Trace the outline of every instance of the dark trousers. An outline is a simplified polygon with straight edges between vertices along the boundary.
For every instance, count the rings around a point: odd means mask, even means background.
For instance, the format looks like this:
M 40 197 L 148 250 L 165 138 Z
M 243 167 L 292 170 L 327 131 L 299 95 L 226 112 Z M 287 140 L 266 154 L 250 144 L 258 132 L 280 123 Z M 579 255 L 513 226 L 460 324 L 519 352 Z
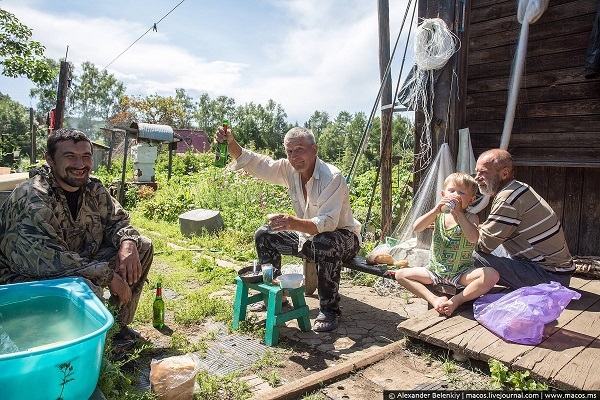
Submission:
M 133 321 L 137 306 L 153 260 L 153 245 L 149 238 L 142 236 L 141 245 L 138 249 L 140 261 L 142 269 L 142 274 L 140 278 L 137 282 L 130 286 L 132 293 L 132 298 L 130 302 L 120 307 L 118 305 L 119 301 L 116 297 L 111 295 L 108 301 L 109 305 L 117 310 L 116 322 L 121 325 L 128 325 Z M 110 266 L 115 269 L 115 261 L 116 253 L 114 248 L 105 247 L 100 249 L 95 258 L 101 260 L 108 261 Z M 95 288 L 93 284 L 91 289 Z M 89 280 L 87 285 L 90 285 Z
M 317 288 L 321 310 L 327 310 L 341 315 L 339 304 L 340 299 L 339 288 L 341 270 L 343 263 L 355 257 L 360 248 L 358 237 L 351 231 L 344 229 L 317 234 L 310 240 L 305 243 L 299 252 L 299 234 L 294 231 L 286 231 L 269 234 L 267 225 L 260 227 L 255 234 L 255 244 L 260 264 L 271 263 L 274 268 L 274 276 L 281 274 L 281 255 L 290 255 L 315 261 L 317 270 L 318 282 Z

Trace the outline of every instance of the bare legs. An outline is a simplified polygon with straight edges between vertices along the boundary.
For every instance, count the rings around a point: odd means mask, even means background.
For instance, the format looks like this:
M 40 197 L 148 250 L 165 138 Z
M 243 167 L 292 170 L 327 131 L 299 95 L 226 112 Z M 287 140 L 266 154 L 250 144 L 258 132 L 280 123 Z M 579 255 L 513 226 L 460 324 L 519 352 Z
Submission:
M 458 307 L 465 302 L 475 299 L 488 292 L 499 280 L 499 274 L 493 269 L 488 267 L 475 269 L 461 276 L 459 283 L 465 287 L 463 291 L 451 297 L 450 299 L 445 296 L 437 296 L 424 286 L 433 282 L 426 268 L 422 267 L 397 270 L 395 274 L 396 280 L 403 286 L 412 293 L 428 301 L 439 313 L 450 317 Z

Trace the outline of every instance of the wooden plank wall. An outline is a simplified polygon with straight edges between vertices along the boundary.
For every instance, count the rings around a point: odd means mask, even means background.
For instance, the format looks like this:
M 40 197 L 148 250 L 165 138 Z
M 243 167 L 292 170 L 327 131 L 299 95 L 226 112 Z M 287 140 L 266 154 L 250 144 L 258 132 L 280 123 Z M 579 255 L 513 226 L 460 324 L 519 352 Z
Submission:
M 561 217 L 571 252 L 575 255 L 600 255 L 600 78 L 588 79 L 584 77 L 585 58 L 593 22 L 598 6 L 598 0 L 551 0 L 548 8 L 538 21 L 530 25 L 526 62 L 509 148 L 517 163 L 516 178 L 529 184 L 547 200 Z M 465 101 L 465 126 L 470 129 L 475 154 L 499 146 L 504 123 L 511 67 L 517 48 L 521 25 L 516 18 L 517 1 L 512 0 L 473 0 L 466 2 L 470 5 L 468 41 L 467 90 Z

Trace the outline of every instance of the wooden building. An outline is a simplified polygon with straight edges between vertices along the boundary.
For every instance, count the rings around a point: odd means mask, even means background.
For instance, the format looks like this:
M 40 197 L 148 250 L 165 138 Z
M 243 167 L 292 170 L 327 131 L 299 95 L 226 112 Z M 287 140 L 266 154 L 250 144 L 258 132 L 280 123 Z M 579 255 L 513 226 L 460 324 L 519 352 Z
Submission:
M 529 184 L 548 201 L 562 220 L 568 244 L 574 256 L 600 256 L 600 77 L 586 78 L 584 73 L 586 56 L 595 19 L 600 7 L 598 0 L 550 0 L 548 8 L 537 21 L 529 25 L 527 53 L 508 150 L 514 157 L 516 178 Z M 434 91 L 432 134 L 435 148 L 439 147 L 446 136 L 452 152 L 457 155 L 458 129 L 469 128 L 475 156 L 488 149 L 499 147 L 506 111 L 511 70 L 518 44 L 521 26 L 517 19 L 518 0 L 418 0 L 418 14 L 420 18 L 442 18 L 461 41 L 460 49 L 440 72 Z M 416 113 L 417 133 L 423 122 L 422 114 Z

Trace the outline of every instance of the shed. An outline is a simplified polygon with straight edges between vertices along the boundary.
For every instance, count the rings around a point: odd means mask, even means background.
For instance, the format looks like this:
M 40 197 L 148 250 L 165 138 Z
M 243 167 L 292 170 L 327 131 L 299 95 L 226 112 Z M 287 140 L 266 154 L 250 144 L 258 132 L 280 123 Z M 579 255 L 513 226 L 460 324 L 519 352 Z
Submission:
M 203 130 L 183 129 L 175 129 L 174 131 L 177 136 L 182 140 L 177 143 L 177 153 L 184 153 L 190 150 L 202 153 L 210 150 L 211 145 L 208 139 L 206 134 Z
M 106 165 L 107 154 L 110 149 L 110 147 L 96 142 L 92 142 L 93 152 L 93 164 L 92 171 L 97 172 L 100 165 Z
M 530 24 L 526 58 L 508 151 L 514 156 L 516 178 L 529 184 L 549 202 L 561 219 L 572 255 L 600 256 L 600 113 L 600 77 L 586 73 L 586 59 L 600 16 L 600 5 L 597 0 L 552 0 L 547 9 L 536 22 Z M 499 147 L 507 105 L 509 83 L 513 61 L 518 46 L 521 24 L 516 20 L 518 2 L 512 0 L 419 0 L 419 18 L 442 18 L 461 41 L 460 49 L 440 72 L 435 88 L 433 126 L 434 148 L 439 148 L 448 132 L 448 142 L 455 158 L 458 152 L 458 129 L 469 128 L 475 157 L 487 149 Z M 416 112 L 416 133 L 424 125 L 423 113 Z

